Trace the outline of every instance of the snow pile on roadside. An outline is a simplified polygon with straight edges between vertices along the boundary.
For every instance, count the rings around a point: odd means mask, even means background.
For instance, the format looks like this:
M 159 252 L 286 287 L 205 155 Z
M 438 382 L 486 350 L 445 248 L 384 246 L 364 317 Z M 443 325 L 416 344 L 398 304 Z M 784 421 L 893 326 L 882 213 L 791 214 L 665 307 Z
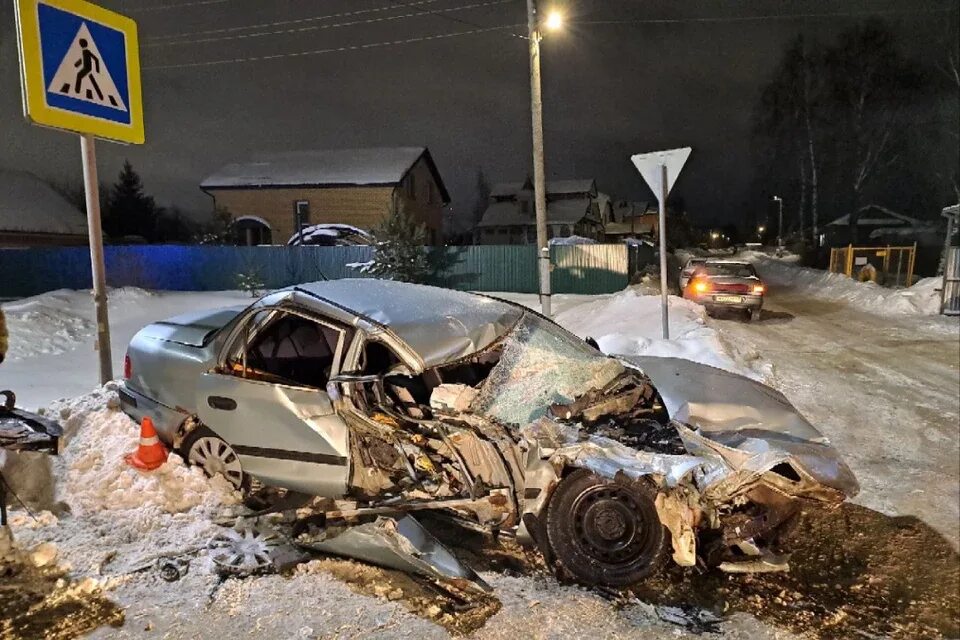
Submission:
M 223 505 L 237 502 L 231 486 L 223 477 L 207 478 L 198 467 L 187 467 L 177 454 L 171 453 L 166 463 L 152 472 L 141 472 L 124 463 L 123 457 L 137 448 L 139 437 L 139 426 L 124 413 L 103 406 L 104 400 L 100 393 L 94 393 L 66 404 L 71 416 L 65 422 L 66 443 L 61 459 L 65 466 L 59 475 L 62 483 L 58 488 L 57 497 L 67 503 L 76 516 L 98 511 L 146 510 L 153 516 L 185 512 L 198 508 L 198 512 L 211 513 Z
M 153 554 L 200 548 L 220 529 L 211 521 L 216 517 L 228 515 L 232 506 L 238 504 L 239 496 L 222 477 L 208 479 L 199 468 L 186 466 L 180 457 L 171 453 L 167 462 L 154 472 L 140 472 L 124 463 L 124 456 L 137 448 L 139 426 L 119 410 L 113 383 L 84 396 L 52 405 L 49 411 L 60 416 L 64 429 L 64 443 L 61 455 L 52 459 L 54 492 L 60 506 L 57 517 L 43 517 L 30 534 L 56 543 L 65 558 L 81 573 L 93 572 L 108 553 L 115 554 L 111 571 L 129 570 Z
M 94 321 L 73 312 L 78 291 L 59 290 L 1 305 L 10 334 L 15 337 L 10 343 L 8 357 L 12 362 L 43 354 L 57 355 L 72 349 L 80 342 L 91 337 L 94 332 Z
M 871 282 L 858 282 L 844 275 L 800 266 L 753 252 L 745 252 L 744 258 L 754 262 L 762 279 L 770 284 L 799 290 L 812 297 L 846 302 L 859 309 L 882 315 L 934 315 L 939 314 L 941 278 L 931 277 L 922 279 L 910 287 L 898 289 L 884 287 Z
M 730 355 L 715 330 L 706 324 L 706 315 L 702 306 L 675 296 L 669 296 L 669 323 L 671 339 L 662 340 L 660 297 L 648 295 L 636 288 L 629 288 L 611 296 L 605 296 L 563 311 L 554 318 L 557 322 L 580 337 L 593 337 L 604 353 L 622 355 L 644 355 L 683 358 L 756 378 L 759 374 L 742 365 Z

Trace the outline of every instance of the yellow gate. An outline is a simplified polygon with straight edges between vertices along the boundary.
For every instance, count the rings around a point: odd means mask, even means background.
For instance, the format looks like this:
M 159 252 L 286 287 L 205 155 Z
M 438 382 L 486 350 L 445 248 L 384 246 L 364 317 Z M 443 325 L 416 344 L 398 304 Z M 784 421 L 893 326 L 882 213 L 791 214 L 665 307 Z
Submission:
M 914 281 L 914 269 L 917 244 L 910 246 L 856 247 L 852 245 L 831 249 L 829 271 L 836 273 L 841 273 L 861 281 L 873 281 L 886 286 L 910 286 Z

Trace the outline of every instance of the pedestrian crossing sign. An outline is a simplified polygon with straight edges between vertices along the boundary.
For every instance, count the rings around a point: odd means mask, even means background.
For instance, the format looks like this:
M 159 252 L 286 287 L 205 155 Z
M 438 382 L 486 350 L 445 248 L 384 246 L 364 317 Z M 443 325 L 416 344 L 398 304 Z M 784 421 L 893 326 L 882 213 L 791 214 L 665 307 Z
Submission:
M 34 123 L 121 142 L 140 144 L 144 142 L 144 130 L 136 22 L 83 0 L 16 0 L 24 115 Z

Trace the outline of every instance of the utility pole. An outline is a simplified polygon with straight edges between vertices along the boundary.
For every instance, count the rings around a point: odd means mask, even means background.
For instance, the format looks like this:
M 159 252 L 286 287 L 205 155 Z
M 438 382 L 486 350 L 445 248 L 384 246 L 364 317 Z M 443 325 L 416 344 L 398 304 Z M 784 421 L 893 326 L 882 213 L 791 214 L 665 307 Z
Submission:
M 527 0 L 529 54 L 531 97 L 532 136 L 537 252 L 538 259 L 541 311 L 543 315 L 549 317 L 551 313 L 550 262 L 548 237 L 547 233 L 544 154 L 540 60 L 540 43 L 541 35 L 536 0 Z

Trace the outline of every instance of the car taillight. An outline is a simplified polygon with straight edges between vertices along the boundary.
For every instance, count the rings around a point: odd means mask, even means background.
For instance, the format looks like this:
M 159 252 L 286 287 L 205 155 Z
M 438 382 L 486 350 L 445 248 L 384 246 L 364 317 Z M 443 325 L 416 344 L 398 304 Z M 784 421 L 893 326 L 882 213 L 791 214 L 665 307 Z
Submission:
M 695 280 L 693 284 L 694 291 L 698 293 L 704 293 L 709 291 L 710 287 L 709 283 L 703 280 Z
M 124 363 L 124 379 L 130 380 L 132 376 L 132 367 L 130 358 L 129 354 L 125 354 Z
M 761 295 L 764 293 L 765 289 L 764 285 L 754 285 L 752 290 L 753 294 L 757 295 Z

